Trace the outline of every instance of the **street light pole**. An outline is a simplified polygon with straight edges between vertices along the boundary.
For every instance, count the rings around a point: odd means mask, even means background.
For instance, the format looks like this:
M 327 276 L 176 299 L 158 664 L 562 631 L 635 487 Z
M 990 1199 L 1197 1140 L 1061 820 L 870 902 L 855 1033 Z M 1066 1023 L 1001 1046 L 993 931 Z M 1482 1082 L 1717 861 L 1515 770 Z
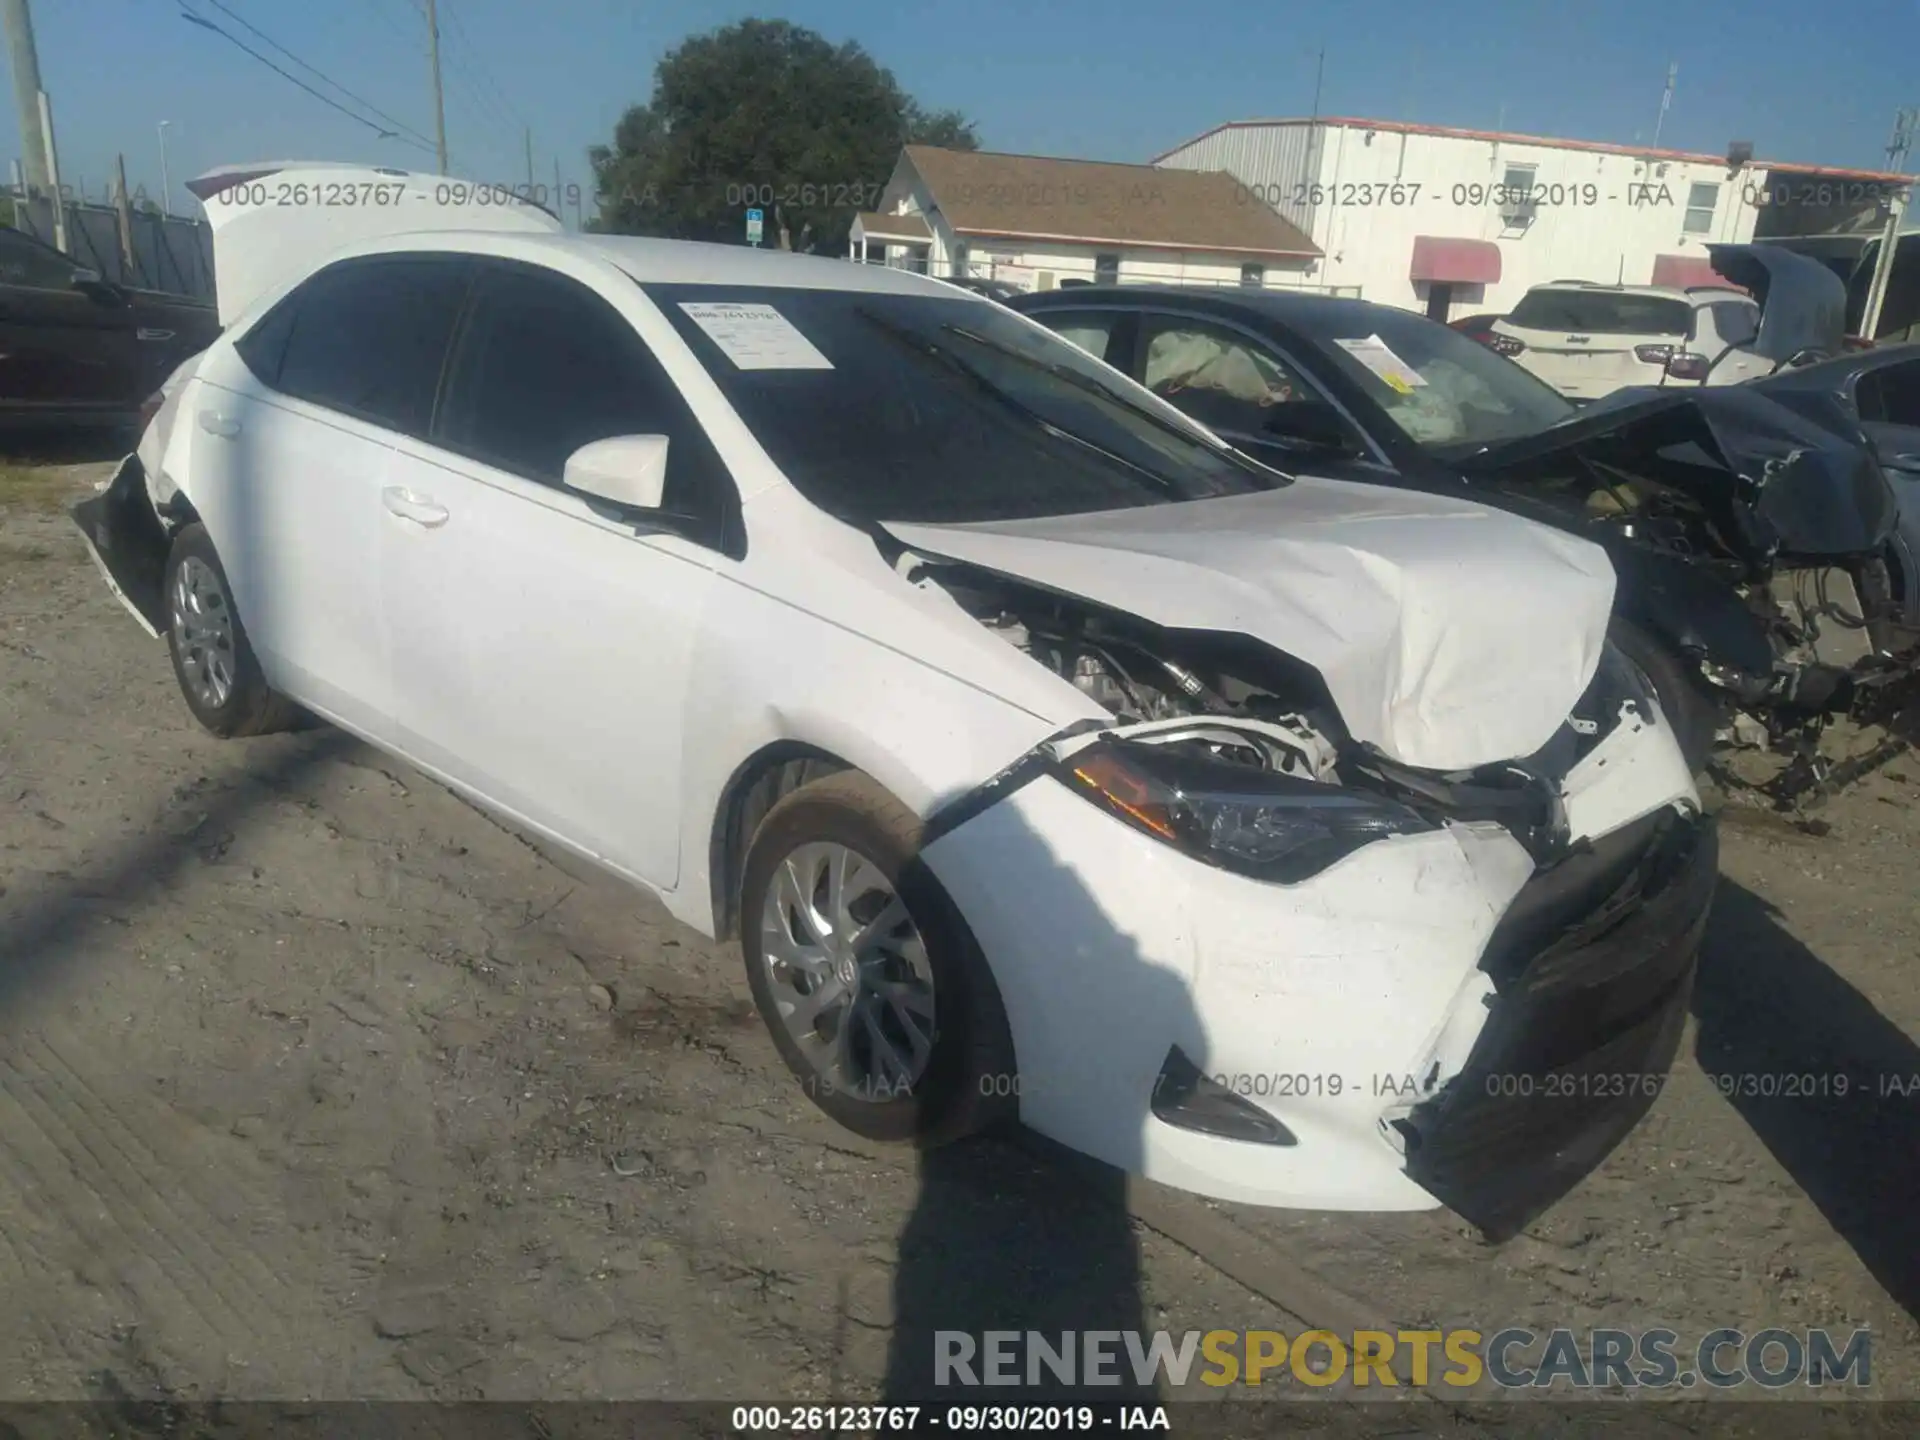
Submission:
M 163 120 L 158 123 L 158 134 L 162 180 L 161 207 L 163 215 L 170 217 L 170 180 L 166 142 L 166 132 L 171 122 Z
M 424 10 L 429 30 L 429 49 L 436 129 L 436 149 L 438 172 L 442 175 L 447 174 L 448 164 L 436 0 L 425 0 Z

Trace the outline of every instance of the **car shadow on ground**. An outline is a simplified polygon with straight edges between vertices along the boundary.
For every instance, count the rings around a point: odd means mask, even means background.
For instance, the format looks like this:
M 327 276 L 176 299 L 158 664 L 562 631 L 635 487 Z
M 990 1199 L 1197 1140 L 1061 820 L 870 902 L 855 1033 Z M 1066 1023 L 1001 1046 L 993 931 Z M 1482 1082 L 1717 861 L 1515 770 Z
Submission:
M 1698 1024 L 1695 1053 L 1704 1071 L 1891 1296 L 1910 1314 L 1920 1319 L 1920 1248 L 1913 1243 L 1915 1203 L 1920 1194 L 1920 1047 L 1785 928 L 1777 909 L 1740 885 L 1723 878 L 1703 951 L 1693 1005 Z
M 899 1237 L 893 1289 L 893 1321 L 884 1386 L 886 1403 L 933 1407 L 1102 1401 L 1146 1404 L 1158 1393 L 1151 1380 L 1140 1384 L 1121 1333 L 1149 1331 L 1161 1322 L 1146 1318 L 1134 1223 L 1128 1213 L 1124 1169 L 1088 1159 L 1024 1130 L 996 1133 L 920 1154 L 916 1203 Z M 1100 975 L 1078 1018 L 1095 1035 L 1114 1034 L 1127 1017 L 1155 1016 L 1157 1032 L 1191 1045 L 1199 1023 L 1186 984 L 1171 972 L 1151 965 L 1041 837 L 1019 824 L 1012 806 L 1002 806 L 996 853 L 1004 871 L 1050 896 L 1049 934 L 1060 937 L 1062 971 Z M 1112 1383 L 1067 1385 L 1041 1367 L 1030 1384 L 1025 1344 L 1014 1347 L 1016 1384 L 958 1384 L 936 1364 L 938 1332 L 963 1332 L 975 1341 L 974 1373 L 985 1382 L 984 1332 L 1038 1332 L 1056 1349 L 1067 1331 L 1077 1351 L 1090 1331 L 1122 1332 L 1105 1342 Z M 1153 1087 L 1149 1075 L 1133 1097 L 1102 1099 L 1102 1089 L 1121 1082 L 1089 1075 L 1090 1104 L 1144 1107 Z M 1110 1158 L 1137 1167 L 1144 1128 Z

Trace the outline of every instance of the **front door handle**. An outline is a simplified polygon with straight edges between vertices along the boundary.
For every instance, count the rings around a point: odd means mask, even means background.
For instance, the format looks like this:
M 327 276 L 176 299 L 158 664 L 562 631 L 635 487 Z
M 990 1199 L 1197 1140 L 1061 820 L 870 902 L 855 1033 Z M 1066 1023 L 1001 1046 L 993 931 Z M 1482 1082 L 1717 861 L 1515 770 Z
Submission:
M 428 528 L 436 527 L 447 521 L 450 512 L 429 497 L 421 496 L 402 487 L 388 487 L 382 490 L 383 504 L 389 512 L 399 517 Z
M 235 439 L 241 432 L 241 423 L 235 418 L 215 410 L 204 409 L 199 411 L 197 417 L 200 428 L 210 434 L 225 439 Z

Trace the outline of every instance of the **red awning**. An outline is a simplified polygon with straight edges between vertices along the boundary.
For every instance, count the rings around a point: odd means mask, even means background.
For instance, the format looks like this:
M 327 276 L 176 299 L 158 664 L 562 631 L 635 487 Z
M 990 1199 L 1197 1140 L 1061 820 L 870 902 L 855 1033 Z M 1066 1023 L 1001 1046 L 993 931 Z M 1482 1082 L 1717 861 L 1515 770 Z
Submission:
M 1501 252 L 1496 242 L 1452 237 L 1415 236 L 1409 278 L 1415 282 L 1493 284 L 1500 280 L 1502 271 Z
M 1655 286 L 1679 288 L 1703 287 L 1739 288 L 1715 271 L 1709 259 L 1703 255 L 1663 254 L 1655 257 L 1650 283 Z

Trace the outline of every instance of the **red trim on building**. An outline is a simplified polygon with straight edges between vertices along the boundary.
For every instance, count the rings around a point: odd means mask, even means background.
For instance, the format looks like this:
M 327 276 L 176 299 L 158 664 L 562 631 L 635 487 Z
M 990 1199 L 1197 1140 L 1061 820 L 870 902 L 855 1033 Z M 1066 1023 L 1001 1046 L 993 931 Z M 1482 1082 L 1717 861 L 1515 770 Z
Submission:
M 1414 282 L 1494 284 L 1499 282 L 1502 272 L 1502 254 L 1496 242 L 1452 237 L 1415 236 L 1413 244 L 1409 279 Z

